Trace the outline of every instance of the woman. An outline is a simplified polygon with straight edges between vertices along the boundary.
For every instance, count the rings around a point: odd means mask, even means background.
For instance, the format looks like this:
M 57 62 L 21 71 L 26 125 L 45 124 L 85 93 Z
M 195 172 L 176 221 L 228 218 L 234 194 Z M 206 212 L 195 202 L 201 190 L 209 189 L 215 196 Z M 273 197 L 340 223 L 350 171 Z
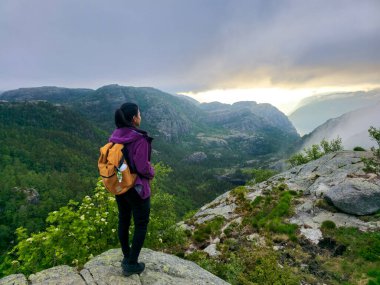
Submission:
M 151 149 L 151 144 L 152 138 L 148 136 L 147 132 L 138 129 L 141 122 L 141 115 L 138 106 L 133 103 L 124 103 L 115 113 L 115 120 L 116 128 L 109 140 L 110 142 L 124 144 L 127 150 L 127 160 L 130 165 L 131 171 L 137 173 L 136 183 L 134 187 L 123 194 L 115 196 L 117 202 L 119 213 L 119 222 L 118 233 L 121 246 L 124 257 L 122 263 L 123 275 L 129 276 L 135 273 L 139 274 L 146 268 L 144 263 L 138 263 L 138 258 L 145 239 L 150 211 L 150 181 L 154 176 L 154 170 L 150 163 Z M 134 221 L 135 229 L 132 242 L 132 246 L 129 245 L 129 230 L 132 214 Z

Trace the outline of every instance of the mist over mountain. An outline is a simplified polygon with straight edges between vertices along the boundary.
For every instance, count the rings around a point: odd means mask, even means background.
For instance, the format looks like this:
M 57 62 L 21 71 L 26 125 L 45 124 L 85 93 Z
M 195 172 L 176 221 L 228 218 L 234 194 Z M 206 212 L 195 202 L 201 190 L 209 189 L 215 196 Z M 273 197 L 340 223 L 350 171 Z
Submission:
M 380 103 L 376 104 L 376 105 L 359 109 L 354 111 L 349 112 L 337 118 L 331 119 L 320 126 L 308 135 L 304 137 L 304 143 L 303 147 L 307 147 L 313 144 L 318 144 L 323 139 L 331 140 L 336 138 L 338 136 L 342 138 L 342 142 L 345 149 L 351 149 L 356 146 L 360 146 L 366 148 L 377 145 L 374 141 L 370 140 L 368 132 L 369 127 L 373 126 L 377 128 L 380 126 Z
M 345 113 L 361 108 L 374 105 L 380 101 L 380 88 L 366 92 L 362 91 L 358 92 L 342 93 L 312 96 L 301 101 L 298 108 L 289 116 L 289 118 L 296 128 L 299 134 L 303 135 L 311 132 L 317 127 L 330 119 L 339 117 Z

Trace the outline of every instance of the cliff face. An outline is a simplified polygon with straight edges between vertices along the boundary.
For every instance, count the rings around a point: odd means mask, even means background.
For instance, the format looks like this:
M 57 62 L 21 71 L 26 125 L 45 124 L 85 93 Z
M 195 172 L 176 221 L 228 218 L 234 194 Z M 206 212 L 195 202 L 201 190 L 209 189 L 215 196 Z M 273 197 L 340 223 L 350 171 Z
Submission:
M 223 285 L 228 283 L 213 275 L 192 262 L 184 260 L 174 256 L 154 251 L 147 249 L 143 249 L 140 256 L 140 261 L 146 263 L 146 270 L 140 275 L 133 275 L 129 277 L 123 276 L 121 268 L 122 253 L 120 249 L 113 249 L 95 257 L 85 264 L 83 269 L 79 271 L 75 268 L 64 265 L 51 268 L 31 275 L 27 279 L 23 274 L 10 275 L 0 280 L 0 285 L 12 285 L 63 284 L 83 285 L 88 284 L 108 284 L 112 285 L 125 284 L 141 285 L 158 284 L 171 284 L 175 285 L 182 284 L 187 285 L 200 284 L 198 285 L 208 284 Z

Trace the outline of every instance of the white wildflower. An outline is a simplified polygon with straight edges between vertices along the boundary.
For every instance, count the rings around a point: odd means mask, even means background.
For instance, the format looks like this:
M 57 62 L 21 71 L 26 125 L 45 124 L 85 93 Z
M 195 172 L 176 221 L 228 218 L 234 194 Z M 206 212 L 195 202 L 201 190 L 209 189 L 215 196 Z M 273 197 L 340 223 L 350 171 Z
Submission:
M 84 214 L 83 216 L 82 214 L 80 217 L 81 220 L 84 220 L 85 218 Z

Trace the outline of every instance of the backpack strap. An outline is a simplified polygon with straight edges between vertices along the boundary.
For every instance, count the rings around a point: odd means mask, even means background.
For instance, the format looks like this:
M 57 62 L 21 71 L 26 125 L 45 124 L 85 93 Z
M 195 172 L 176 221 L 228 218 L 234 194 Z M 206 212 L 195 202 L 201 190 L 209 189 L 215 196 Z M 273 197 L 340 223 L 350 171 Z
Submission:
M 119 167 L 123 164 L 124 160 L 125 160 L 129 168 L 131 173 L 137 173 L 136 168 L 133 162 L 129 158 L 129 152 L 127 146 L 130 144 L 125 143 L 123 148 L 122 150 L 123 156 L 120 162 Z

